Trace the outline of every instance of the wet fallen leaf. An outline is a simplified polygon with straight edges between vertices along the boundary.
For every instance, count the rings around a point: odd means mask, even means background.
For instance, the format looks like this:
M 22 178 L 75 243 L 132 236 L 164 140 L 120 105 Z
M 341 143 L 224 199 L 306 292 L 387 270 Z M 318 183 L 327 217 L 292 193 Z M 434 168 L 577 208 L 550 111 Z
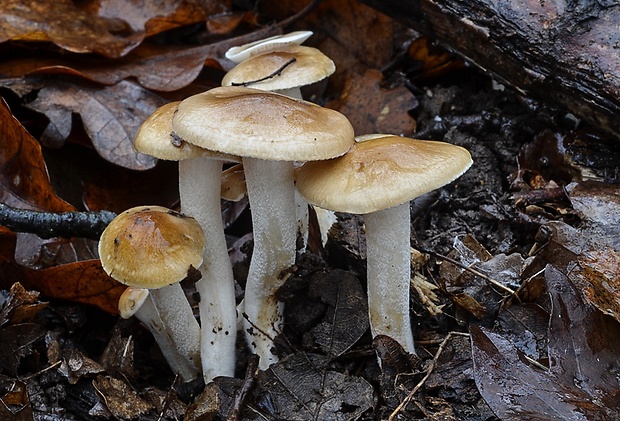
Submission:
M 12 114 L 3 98 L 0 102 L 0 123 L 3 139 L 0 143 L 0 197 L 3 203 L 14 207 L 59 212 L 75 210 L 72 206 L 54 194 L 49 179 L 40 144 L 35 140 Z
M 412 80 L 419 83 L 429 79 L 439 77 L 446 74 L 464 67 L 464 62 L 449 52 L 427 37 L 420 36 L 411 41 L 407 49 L 408 59 L 414 61 L 416 65 L 408 74 Z
M 213 60 L 221 67 L 231 67 L 232 63 L 224 58 L 224 54 L 230 47 L 243 44 L 253 40 L 277 34 L 277 29 L 270 27 L 249 34 L 234 38 L 229 38 L 210 44 L 199 46 L 173 46 L 144 43 L 124 57 L 113 61 L 104 58 L 92 57 L 63 56 L 39 50 L 29 55 L 21 51 L 6 53 L 8 58 L 0 63 L 0 74 L 7 78 L 16 78 L 24 76 L 51 75 L 66 75 L 75 76 L 106 85 L 113 85 L 125 79 L 134 78 L 144 87 L 152 90 L 168 92 L 176 91 L 192 83 L 203 69 L 206 61 Z M 218 85 L 213 81 L 213 87 Z
M 127 0 L 122 1 L 114 0 L 92 0 L 83 4 L 91 3 L 89 9 L 100 16 L 106 18 L 120 18 L 127 22 L 134 32 L 144 31 L 149 36 L 174 28 L 204 21 L 206 17 L 205 12 L 212 13 L 217 10 L 205 10 L 200 6 L 206 2 L 200 4 L 196 1 L 190 0 L 159 0 L 155 1 Z
M 86 356 L 78 350 L 69 348 L 64 351 L 61 365 L 58 369 L 59 373 L 66 377 L 70 384 L 75 384 L 85 376 L 96 374 L 100 373 L 104 371 L 103 367 L 96 362 Z
M 620 251 L 620 190 L 616 184 L 612 184 L 593 181 L 583 181 L 585 182 L 572 183 L 566 187 L 568 196 L 574 209 L 580 213 L 583 221 L 579 228 L 589 237 L 589 242 L 598 247 L 605 246 Z
M 4 304 L 0 313 L 0 326 L 7 324 L 31 323 L 42 309 L 48 304 L 39 302 L 39 293 L 36 291 L 27 291 L 20 283 L 16 283 L 11 286 L 8 302 Z
M 94 305 L 111 314 L 118 314 L 118 300 L 125 287 L 112 279 L 104 272 L 99 260 L 86 260 L 53 267 L 38 271 L 28 271 L 30 282 L 46 296 Z
M 20 88 L 40 89 L 35 100 L 27 105 L 30 109 L 44 113 L 51 121 L 42 135 L 41 141 L 45 146 L 56 147 L 62 146 L 73 128 L 73 113 L 79 114 L 85 129 L 98 153 L 105 159 L 116 164 L 130 169 L 143 170 L 154 167 L 156 159 L 136 152 L 132 147 L 133 138 L 142 122 L 157 108 L 165 103 L 165 100 L 130 81 L 123 81 L 111 86 L 100 87 L 81 84 L 59 79 L 50 85 L 41 80 L 36 82 L 39 86 L 29 83 Z M 9 88 L 15 88 L 13 83 Z
M 7 421 L 34 421 L 34 417 L 26 384 L 23 382 L 18 380 L 13 382 L 10 388 L 0 399 L 0 419 Z
M 390 133 L 406 136 L 412 136 L 416 129 L 415 120 L 407 113 L 417 106 L 417 101 L 410 91 L 402 85 L 392 88 L 383 87 L 384 82 L 381 71 L 370 69 L 361 75 L 352 75 L 347 81 L 339 100 L 330 103 L 329 107 L 337 110 L 344 114 L 351 122 L 357 134 Z
M 124 382 L 109 376 L 99 376 L 93 381 L 93 385 L 103 403 L 112 414 L 118 419 L 127 420 L 135 419 L 153 409 L 153 407 L 145 401 Z
M 335 283 L 335 287 L 322 289 L 324 293 L 320 299 L 329 305 L 323 322 L 318 324 L 310 332 L 314 340 L 330 358 L 336 358 L 341 355 L 354 345 L 369 328 L 367 300 L 359 280 L 350 272 L 339 270 L 327 272 L 324 277 L 329 278 L 328 283 Z
M 33 352 L 32 347 L 33 343 L 41 338 L 45 335 L 45 331 L 39 324 L 31 323 L 22 323 L 5 326 L 0 330 L 0 366 L 1 370 L 15 376 L 17 375 L 17 371 L 22 358 Z
M 499 418 L 504 420 L 533 419 L 547 420 L 558 419 L 617 419 L 620 415 L 620 384 L 616 374 L 620 368 L 618 357 L 620 353 L 620 325 L 614 320 L 585 305 L 564 274 L 548 265 L 545 274 L 548 290 L 553 304 L 549 328 L 549 370 L 540 369 L 509 341 L 501 335 L 477 326 L 470 327 L 476 383 L 483 397 Z
M 38 1 L 4 0 L 0 6 L 0 43 L 8 40 L 49 41 L 69 51 L 81 53 L 94 52 L 111 58 L 123 56 L 138 45 L 145 36 L 144 32 L 131 32 L 127 24 L 118 18 L 111 19 L 89 13 L 81 9 L 72 0 Z
M 268 370 L 259 373 L 259 383 L 265 394 L 261 400 L 264 404 L 270 401 L 273 406 L 273 415 L 283 419 L 355 420 L 364 412 L 372 407 L 373 394 L 371 385 L 362 378 L 329 370 L 325 366 L 327 361 L 322 357 L 309 355 L 300 352 L 286 357 L 278 363 L 270 366 Z M 258 402 L 262 407 L 266 406 Z

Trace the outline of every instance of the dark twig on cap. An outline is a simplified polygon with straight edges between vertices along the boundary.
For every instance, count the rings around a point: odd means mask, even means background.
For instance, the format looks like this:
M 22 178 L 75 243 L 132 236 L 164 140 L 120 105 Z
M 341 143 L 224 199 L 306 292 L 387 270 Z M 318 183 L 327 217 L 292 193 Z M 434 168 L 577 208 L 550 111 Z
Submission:
M 252 84 L 258 83 L 275 77 L 280 76 L 284 69 L 296 61 L 295 56 L 285 63 L 278 69 L 270 74 L 262 78 L 250 81 L 237 83 L 232 81 L 231 86 L 239 86 L 246 87 Z

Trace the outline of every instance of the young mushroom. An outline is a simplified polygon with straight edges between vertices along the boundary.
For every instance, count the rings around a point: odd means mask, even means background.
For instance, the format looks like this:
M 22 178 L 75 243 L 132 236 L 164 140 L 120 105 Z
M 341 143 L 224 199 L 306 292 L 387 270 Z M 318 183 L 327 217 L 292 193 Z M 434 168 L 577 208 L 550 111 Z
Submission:
M 149 290 L 144 288 L 127 287 L 127 288 L 120 297 L 118 305 L 120 316 L 125 319 L 135 316 L 152 334 L 164 357 L 174 373 L 178 373 L 183 381 L 188 381 L 196 378 L 199 372 L 197 365 L 191 363 L 179 353 L 168 333 L 168 329 L 161 319 L 149 295 Z
M 190 144 L 175 136 L 172 131 L 172 120 L 179 102 L 173 102 L 160 107 L 143 123 L 134 140 L 134 147 L 139 151 L 159 159 L 179 161 L 179 187 L 181 211 L 195 219 L 209 237 L 204 250 L 203 264 L 198 268 L 203 277 L 196 283 L 196 289 L 200 297 L 199 306 L 201 326 L 201 355 L 203 375 L 207 383 L 217 376 L 234 377 L 236 333 L 235 287 L 232 269 L 227 250 L 221 215 L 220 193 L 223 161 L 238 162 L 239 158 L 205 149 Z
M 225 54 L 226 58 L 238 64 L 256 55 L 279 48 L 283 46 L 296 45 L 300 45 L 314 33 L 311 31 L 296 31 L 282 35 L 278 35 L 259 40 L 239 46 L 231 47 Z
M 293 161 L 325 159 L 342 155 L 354 141 L 352 126 L 342 114 L 310 103 L 274 93 L 239 87 L 220 87 L 188 98 L 180 103 L 173 121 L 174 131 L 188 142 L 204 148 L 242 156 L 253 224 L 254 245 L 245 292 L 245 326 L 249 344 L 260 357 L 259 368 L 264 369 L 277 360 L 272 351 L 274 338 L 281 329 L 282 319 L 282 305 L 274 294 L 283 282 L 280 274 L 294 263 L 296 235 L 295 191 L 293 181 Z
M 200 266 L 205 243 L 203 231 L 194 219 L 160 206 L 140 206 L 122 212 L 110 223 L 101 235 L 98 249 L 103 269 L 111 278 L 131 287 L 148 289 L 153 304 L 166 329 L 166 333 L 189 367 L 197 373 L 200 359 L 200 329 L 184 292 L 179 283 L 191 273 L 192 269 Z
M 406 352 L 415 353 L 409 312 L 410 260 L 410 214 L 409 201 L 425 193 L 450 183 L 464 173 L 472 164 L 471 156 L 465 148 L 442 142 L 417 140 L 390 135 L 372 135 L 363 137 L 343 156 L 332 160 L 306 163 L 297 173 L 296 185 L 299 192 L 310 203 L 330 210 L 364 215 L 367 245 L 367 278 L 370 321 L 372 336 L 387 335 L 399 342 Z

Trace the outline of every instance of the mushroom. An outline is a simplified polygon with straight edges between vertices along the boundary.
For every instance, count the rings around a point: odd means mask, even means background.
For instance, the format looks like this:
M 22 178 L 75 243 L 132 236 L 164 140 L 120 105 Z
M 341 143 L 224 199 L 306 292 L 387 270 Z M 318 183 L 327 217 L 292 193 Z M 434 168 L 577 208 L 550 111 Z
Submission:
M 221 216 L 220 192 L 221 188 L 222 166 L 224 161 L 239 161 L 239 158 L 205 149 L 190 144 L 172 134 L 172 119 L 179 102 L 173 102 L 160 107 L 143 123 L 134 140 L 134 146 L 138 151 L 161 159 L 179 161 L 179 187 L 181 211 L 195 218 L 209 238 L 204 250 L 203 263 L 199 269 L 203 277 L 196 283 L 196 289 L 200 297 L 199 306 L 201 326 L 201 355 L 203 375 L 207 383 L 217 376 L 234 376 L 237 315 L 235 308 L 235 289 L 232 269 L 227 250 Z
M 293 42 L 285 43 L 283 36 L 276 45 L 266 41 L 262 46 L 261 51 L 243 61 L 228 72 L 222 80 L 222 86 L 244 86 L 267 91 L 277 92 L 298 99 L 303 99 L 300 88 L 320 81 L 334 73 L 335 65 L 331 59 L 317 49 L 299 45 Z M 296 202 L 299 244 L 300 250 L 304 251 L 307 244 L 308 234 L 308 204 L 296 192 Z
M 242 62 L 229 71 L 222 80 L 222 86 L 245 86 L 257 89 L 276 92 L 302 100 L 300 87 L 312 84 L 321 80 L 335 72 L 334 62 L 317 49 L 311 47 L 296 45 L 290 45 L 258 54 Z
M 100 238 L 98 250 L 104 271 L 115 280 L 132 287 L 148 289 L 153 304 L 166 329 L 168 335 L 181 356 L 186 360 L 189 367 L 198 372 L 199 360 L 200 329 L 184 292 L 179 283 L 189 275 L 192 269 L 200 266 L 205 243 L 204 235 L 200 226 L 194 219 L 160 206 L 139 206 L 122 212 L 107 226 Z
M 296 186 L 301 195 L 310 203 L 330 210 L 364 215 L 367 244 L 367 276 L 370 324 L 373 337 L 380 335 L 386 335 L 396 339 L 408 353 L 415 353 L 409 314 L 410 258 L 410 214 L 409 201 L 425 193 L 450 183 L 464 173 L 472 164 L 471 156 L 466 149 L 448 143 L 411 139 L 390 135 L 363 136 L 344 156 L 326 161 L 306 163 L 297 173 Z
M 180 103 L 173 121 L 174 131 L 189 143 L 208 149 L 242 156 L 253 224 L 254 246 L 245 292 L 245 325 L 248 342 L 260 358 L 260 366 L 262 370 L 278 359 L 272 352 L 273 339 L 281 329 L 283 305 L 277 299 L 275 292 L 284 283 L 280 273 L 290 267 L 295 261 L 296 226 L 295 195 L 293 180 L 293 161 L 324 159 L 344 154 L 354 141 L 352 126 L 342 114 L 310 103 L 274 93 L 239 87 L 220 87 L 188 98 Z
M 183 381 L 188 381 L 197 377 L 198 373 L 198 369 L 196 364 L 190 364 L 186 358 L 183 358 L 175 346 L 167 331 L 167 328 L 161 319 L 149 295 L 149 290 L 144 288 L 127 287 L 119 299 L 118 305 L 120 316 L 125 319 L 135 316 L 152 334 L 164 357 L 174 373 L 178 373 Z
M 232 47 L 225 53 L 225 57 L 235 63 L 240 63 L 258 54 L 284 46 L 301 44 L 314 33 L 311 31 L 295 31 L 290 33 L 282 35 L 278 35 L 259 40 L 239 46 Z

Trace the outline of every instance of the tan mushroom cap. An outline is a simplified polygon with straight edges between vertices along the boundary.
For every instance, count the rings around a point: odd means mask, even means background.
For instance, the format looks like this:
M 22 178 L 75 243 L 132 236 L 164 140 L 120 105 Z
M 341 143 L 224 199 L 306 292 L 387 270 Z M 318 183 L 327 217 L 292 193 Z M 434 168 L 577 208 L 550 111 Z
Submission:
M 172 127 L 172 120 L 180 100 L 163 105 L 156 110 L 143 122 L 136 135 L 134 141 L 134 148 L 140 152 L 153 157 L 164 160 L 177 161 L 194 158 L 204 157 L 218 159 L 233 162 L 240 162 L 240 158 L 212 151 L 189 144 L 173 134 Z
M 137 313 L 144 303 L 148 297 L 149 293 L 147 289 L 142 288 L 128 287 L 119 298 L 118 308 L 120 316 L 124 319 L 128 319 Z
M 360 214 L 370 213 L 396 206 L 449 183 L 464 173 L 472 164 L 471 156 L 466 149 L 444 142 L 417 140 L 390 135 L 384 135 L 356 143 L 345 156 L 326 161 L 306 163 L 297 173 L 296 186 L 301 195 L 309 202 L 320 207 L 335 211 Z
M 99 254 L 104 271 L 118 281 L 126 285 L 139 288 L 156 289 L 178 282 L 186 278 L 191 267 L 198 268 L 203 260 L 202 254 L 205 247 L 205 238 L 200 225 L 192 218 L 160 206 L 140 206 L 125 211 L 117 216 L 102 233 L 99 244 Z
M 334 73 L 335 67 L 333 61 L 317 49 L 305 46 L 294 45 L 254 56 L 236 66 L 225 75 L 222 81 L 222 86 L 237 86 L 241 85 L 262 90 L 273 91 L 290 89 L 312 84 L 321 80 Z
M 173 127 L 176 133 L 188 142 L 200 147 L 240 156 L 258 158 L 267 160 L 298 161 L 327 159 L 344 154 L 354 142 L 353 128 L 347 118 L 339 112 L 305 101 L 295 99 L 276 93 L 241 87 L 219 87 L 188 98 L 181 102 L 173 120 Z

